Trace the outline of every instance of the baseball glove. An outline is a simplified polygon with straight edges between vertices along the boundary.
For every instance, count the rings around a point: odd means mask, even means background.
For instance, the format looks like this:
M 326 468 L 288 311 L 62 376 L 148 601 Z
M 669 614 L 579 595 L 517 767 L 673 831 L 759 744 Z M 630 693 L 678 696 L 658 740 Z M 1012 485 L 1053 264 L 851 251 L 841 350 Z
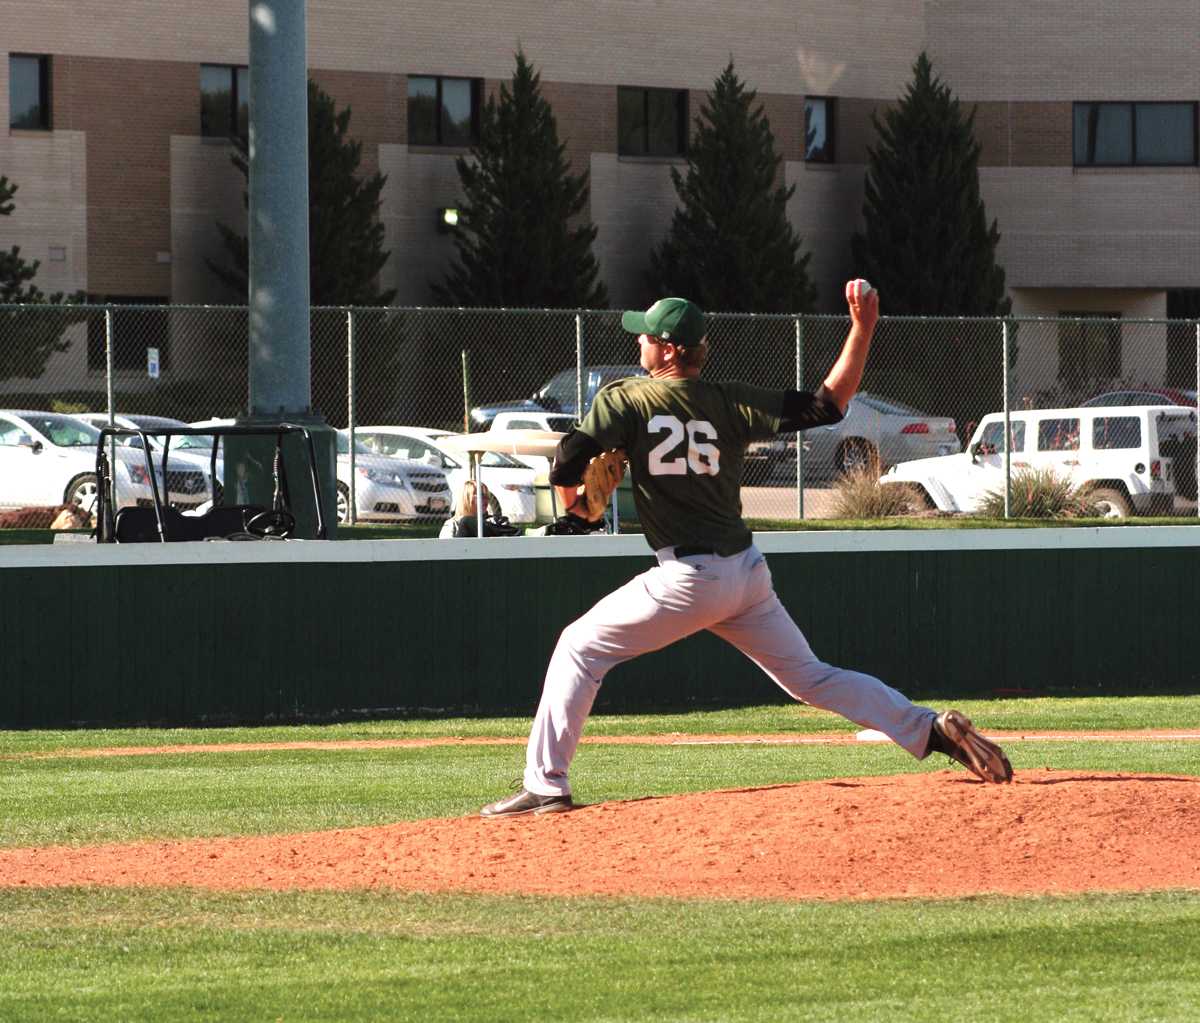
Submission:
M 603 518 L 613 493 L 624 478 L 626 455 L 621 448 L 602 452 L 590 460 L 584 470 L 580 491 L 581 497 L 572 507 L 572 511 L 589 521 L 595 521 Z

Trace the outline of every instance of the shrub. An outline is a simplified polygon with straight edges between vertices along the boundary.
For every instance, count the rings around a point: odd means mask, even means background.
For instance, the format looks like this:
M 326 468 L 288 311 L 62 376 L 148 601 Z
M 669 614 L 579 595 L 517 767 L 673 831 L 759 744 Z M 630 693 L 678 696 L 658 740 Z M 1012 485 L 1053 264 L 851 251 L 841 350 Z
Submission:
M 1010 492 L 1010 516 L 1017 518 L 1074 518 L 1095 517 L 1099 512 L 1087 495 L 1074 487 L 1069 480 L 1056 474 L 1052 468 L 1039 470 L 1023 469 L 1013 474 Z M 1004 515 L 1004 492 L 1002 488 L 986 493 L 980 508 L 980 515 L 1001 519 Z
M 847 519 L 877 519 L 898 516 L 911 516 L 927 509 L 929 504 L 922 490 L 908 483 L 880 483 L 878 468 L 867 467 L 845 473 L 837 479 L 834 485 L 835 494 L 833 508 L 835 517 Z

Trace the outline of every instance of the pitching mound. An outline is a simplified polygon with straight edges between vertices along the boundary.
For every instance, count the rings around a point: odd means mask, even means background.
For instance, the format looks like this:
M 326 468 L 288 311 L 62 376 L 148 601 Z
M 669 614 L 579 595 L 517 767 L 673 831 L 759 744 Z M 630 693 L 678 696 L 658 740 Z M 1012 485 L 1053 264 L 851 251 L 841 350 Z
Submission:
M 0 886 L 127 885 L 190 885 L 214 889 L 332 889 L 391 888 L 416 891 L 804 899 L 854 899 L 1006 893 L 1056 893 L 1200 887 L 1200 778 L 1033 770 L 1020 772 L 1012 786 L 987 786 L 962 771 L 826 781 L 599 804 L 562 814 L 494 821 L 466 817 L 306 834 L 0 851 Z

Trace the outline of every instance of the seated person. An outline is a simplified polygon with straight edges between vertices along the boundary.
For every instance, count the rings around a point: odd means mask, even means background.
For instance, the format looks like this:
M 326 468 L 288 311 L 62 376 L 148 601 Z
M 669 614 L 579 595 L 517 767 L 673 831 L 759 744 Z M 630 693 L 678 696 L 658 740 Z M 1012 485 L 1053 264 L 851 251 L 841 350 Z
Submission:
M 451 516 L 443 524 L 438 538 L 477 537 L 477 511 L 476 482 L 469 479 L 463 484 Z M 484 537 L 519 535 L 521 530 L 511 524 L 501 513 L 499 502 L 484 484 L 479 484 L 485 502 Z

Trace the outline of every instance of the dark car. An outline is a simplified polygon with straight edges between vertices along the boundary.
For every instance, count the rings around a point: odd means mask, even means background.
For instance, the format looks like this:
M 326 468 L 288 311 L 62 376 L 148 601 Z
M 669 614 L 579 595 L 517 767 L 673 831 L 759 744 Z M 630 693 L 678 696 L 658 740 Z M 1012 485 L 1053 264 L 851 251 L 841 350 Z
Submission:
M 472 408 L 470 415 L 470 427 L 473 432 L 488 430 L 495 416 L 501 412 L 552 412 L 576 417 L 577 369 L 573 366 L 558 372 L 528 399 L 493 403 Z M 622 365 L 610 364 L 585 366 L 583 385 L 583 410 L 585 414 L 599 389 L 610 382 L 634 376 L 646 376 L 645 370 L 640 365 Z
M 1106 392 L 1082 402 L 1080 407 L 1121 406 L 1164 405 L 1193 406 L 1197 405 L 1197 391 L 1191 390 L 1163 387 L 1159 388 L 1122 389 Z

